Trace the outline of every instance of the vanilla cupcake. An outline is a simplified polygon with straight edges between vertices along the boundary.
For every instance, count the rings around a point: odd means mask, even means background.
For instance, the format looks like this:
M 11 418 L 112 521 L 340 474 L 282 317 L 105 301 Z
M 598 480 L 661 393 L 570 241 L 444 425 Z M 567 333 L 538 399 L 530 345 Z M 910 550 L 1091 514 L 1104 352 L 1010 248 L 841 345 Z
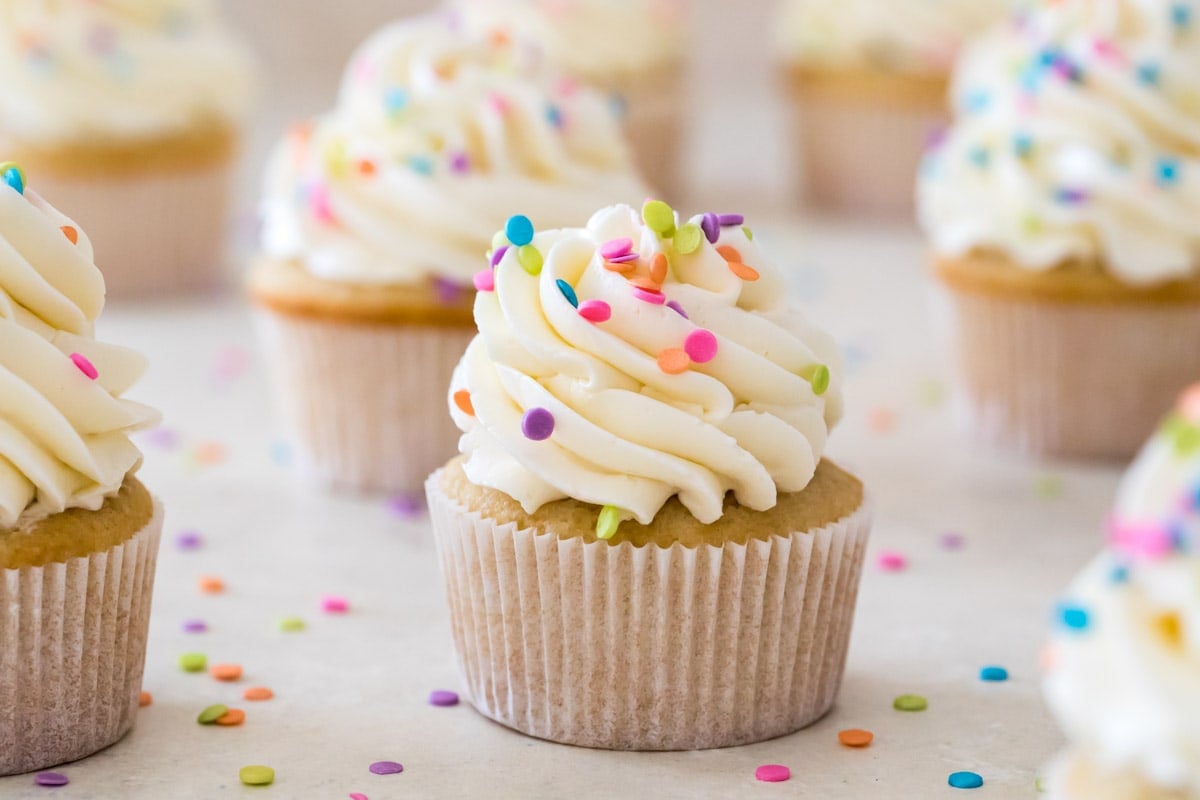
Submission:
M 464 453 L 428 479 L 427 494 L 447 588 L 458 660 L 470 702 L 484 715 L 532 736 L 578 745 L 627 750 L 701 749 L 750 743 L 796 731 L 829 711 L 841 682 L 870 518 L 861 482 L 822 457 L 828 431 L 841 414 L 841 372 L 835 344 L 788 305 L 783 274 L 764 260 L 740 217 L 708 214 L 682 223 L 667 205 L 653 200 L 640 213 L 625 205 L 601 211 L 583 228 L 541 231 L 526 244 L 511 239 L 482 275 L 474 312 L 480 331 L 456 371 L 448 395 Z
M 104 282 L 93 262 L 92 246 L 84 231 L 25 186 L 25 174 L 12 163 L 0 164 L 0 609 L 0 775 L 32 771 L 87 756 L 119 740 L 132 727 L 140 693 L 156 555 L 163 511 L 134 475 L 142 460 L 128 434 L 157 422 L 157 413 L 121 396 L 144 372 L 145 361 L 136 353 L 96 341 L 92 329 L 104 303 Z
M 534 48 L 562 73 L 606 92 L 623 115 L 626 132 L 632 144 L 639 169 L 658 193 L 672 200 L 685 190 L 683 172 L 687 103 L 685 55 L 690 23 L 687 14 L 687 0 L 448 0 L 467 29 Z
M 1046 695 L 1071 744 L 1052 769 L 1049 796 L 1055 800 L 1194 800 L 1200 797 L 1200 657 L 1200 453 L 1200 387 L 1190 389 L 1148 444 L 1123 480 L 1111 520 L 1108 548 L 1069 587 L 1058 610 L 1059 623 L 1047 651 Z
M 248 104 L 250 70 L 248 58 L 220 21 L 212 0 L 61 0 L 52 3 L 23 0 L 0 0 L 0 150 L 37 176 L 40 188 L 93 233 L 111 295 L 150 295 L 214 285 L 222 277 L 232 171 L 241 117 Z
M 959 117 L 945 140 L 931 152 L 920 182 L 921 218 L 933 245 L 937 276 L 950 293 L 963 392 L 976 427 L 987 440 L 1037 453 L 1089 457 L 1129 457 L 1188 380 L 1200 374 L 1200 230 L 1194 223 L 1200 208 L 1200 31 L 1192 24 L 1200 3 L 1162 0 L 1117 0 L 1110 4 L 1071 0 L 1040 7 L 982 41 L 964 57 L 955 88 Z
M 913 183 L 927 138 L 947 122 L 947 92 L 954 61 L 964 41 L 1002 19 L 1009 0 L 784 0 L 780 7 L 776 38 L 791 97 L 794 137 L 799 147 L 806 199 L 813 204 L 826 209 L 911 214 Z
M 273 155 L 266 180 L 262 253 L 249 278 L 283 416 L 308 471 L 327 484 L 368 491 L 419 492 L 425 478 L 453 452 L 457 433 L 444 414 L 441 401 L 452 370 L 475 331 L 471 310 L 478 264 L 512 203 L 527 208 L 536 224 L 557 224 L 584 215 L 607 198 L 641 199 L 647 191 L 635 174 L 615 116 L 602 96 L 584 88 L 563 89 L 556 77 L 504 43 L 465 35 L 440 16 L 395 23 L 372 37 L 351 60 L 335 110 L 292 133 Z

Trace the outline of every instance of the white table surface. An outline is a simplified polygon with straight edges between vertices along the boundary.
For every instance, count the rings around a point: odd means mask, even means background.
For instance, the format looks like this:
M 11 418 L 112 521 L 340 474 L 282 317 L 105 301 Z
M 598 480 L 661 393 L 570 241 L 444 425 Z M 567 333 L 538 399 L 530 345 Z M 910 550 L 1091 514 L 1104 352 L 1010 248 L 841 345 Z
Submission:
M 101 321 L 100 336 L 147 352 L 153 370 L 131 395 L 164 408 L 173 446 L 161 435 L 142 438 L 147 454 L 142 479 L 166 502 L 167 514 L 144 687 L 155 695 L 130 737 L 104 753 L 62 768 L 72 783 L 59 790 L 35 787 L 31 776 L 0 779 L 0 798 L 345 798 L 358 791 L 370 798 L 920 798 L 959 797 L 946 778 L 954 770 L 977 770 L 987 781 L 978 797 L 1034 798 L 1036 776 L 1062 741 L 1039 696 L 1038 655 L 1057 592 L 1098 547 L 1100 524 L 1114 489 L 1118 468 L 1048 466 L 983 452 L 952 426 L 943 348 L 933 328 L 919 236 L 902 227 L 760 221 L 753 227 L 783 262 L 795 265 L 795 286 L 813 315 L 840 337 L 850 356 L 847 417 L 833 437 L 832 454 L 863 476 L 878 508 L 843 690 L 832 714 L 807 730 L 769 743 L 721 751 L 628 755 L 537 742 L 489 722 L 465 705 L 436 709 L 425 701 L 434 688 L 458 689 L 436 555 L 426 521 L 403 519 L 382 500 L 330 497 L 299 484 L 281 452 L 245 307 L 235 300 L 156 307 L 111 306 Z M 245 666 L 244 680 L 229 685 L 178 669 L 177 657 L 189 650 Z M 194 717 L 212 702 L 246 709 L 246 724 L 236 728 L 201 727 Z M 268 789 L 241 786 L 237 770 L 247 764 L 270 764 L 278 777 Z M 863 751 L 841 747 L 835 734 L 851 727 L 873 730 L 876 742 Z M 755 767 L 768 762 L 790 765 L 793 777 L 782 785 L 755 782 Z M 891 700 L 900 693 L 922 693 L 930 702 L 923 713 L 895 712 Z M 910 562 L 903 572 L 884 573 L 875 561 L 882 550 L 900 551 Z M 352 606 L 344 617 L 321 613 L 320 597 L 343 594 Z M 243 703 L 240 691 L 249 685 L 269 685 L 277 695 L 269 702 Z M 222 595 L 203 595 L 196 586 L 201 575 L 219 575 L 229 587 Z M 978 670 L 993 663 L 1010 669 L 1008 683 L 984 684 Z M 375 776 L 367 767 L 378 759 L 403 762 L 401 775 Z M 203 548 L 184 552 L 174 540 L 185 529 L 201 532 Z M 308 621 L 304 632 L 280 633 L 275 624 L 289 614 Z M 950 531 L 965 537 L 962 550 L 947 550 L 940 541 Z M 188 618 L 208 622 L 208 633 L 183 633 Z

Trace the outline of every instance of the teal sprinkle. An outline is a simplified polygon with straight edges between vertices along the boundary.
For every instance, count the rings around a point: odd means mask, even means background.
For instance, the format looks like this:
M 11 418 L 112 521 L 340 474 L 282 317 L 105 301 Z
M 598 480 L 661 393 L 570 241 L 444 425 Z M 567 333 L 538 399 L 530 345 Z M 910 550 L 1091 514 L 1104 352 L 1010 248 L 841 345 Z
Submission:
M 1148 62 L 1137 65 L 1136 72 L 1138 80 L 1142 83 L 1149 86 L 1158 86 L 1161 78 L 1161 67 L 1157 64 Z
M 1192 11 L 1190 7 L 1184 3 L 1175 3 L 1171 9 L 1171 20 L 1173 25 L 1179 29 L 1184 29 L 1190 26 L 1192 19 Z
M 985 90 L 980 89 L 969 92 L 964 99 L 964 108 L 969 113 L 979 113 L 987 109 L 991 101 L 991 96 L 989 92 Z
M 989 166 L 991 159 L 991 154 L 988 148 L 982 146 L 972 147 L 968 154 L 968 158 L 972 163 L 981 168 L 985 168 Z
M 571 285 L 563 279 L 557 279 L 556 284 L 562 294 L 574 308 L 579 308 L 579 303 L 577 294 Z
M 434 162 L 430 158 L 422 156 L 413 156 L 408 159 L 408 165 L 413 171 L 423 175 L 429 176 L 434 173 Z
M 394 115 L 398 114 L 404 110 L 408 104 L 408 95 L 402 88 L 392 88 L 385 94 L 385 107 L 390 114 Z
M 547 121 L 556 128 L 560 128 L 563 127 L 564 119 L 562 112 L 556 105 L 551 104 L 547 107 L 546 114 Z
M 1165 157 L 1158 160 L 1155 170 L 1157 183 L 1161 186 L 1166 186 L 1176 184 L 1180 177 L 1181 165 L 1178 159 L 1171 157 Z
M 1013 136 L 1013 150 L 1016 155 L 1021 158 L 1027 158 L 1033 152 L 1033 141 L 1031 135 L 1024 133 L 1019 133 Z
M 1059 609 L 1059 616 L 1061 624 L 1066 628 L 1077 631 L 1082 631 L 1087 629 L 1090 624 L 1090 619 L 1087 610 L 1081 607 L 1070 605 L 1062 605 Z

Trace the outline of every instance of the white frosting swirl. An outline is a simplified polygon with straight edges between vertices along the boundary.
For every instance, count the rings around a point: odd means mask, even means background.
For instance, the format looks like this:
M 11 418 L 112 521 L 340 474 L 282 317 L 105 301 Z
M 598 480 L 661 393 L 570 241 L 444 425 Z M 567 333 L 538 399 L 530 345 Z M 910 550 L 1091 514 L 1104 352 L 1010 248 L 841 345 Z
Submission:
M 0 0 L 0 72 L 4 87 L 0 95 L 0 136 L 35 143 L 88 141 L 93 137 L 150 138 L 183 132 L 200 124 L 234 121 L 244 113 L 249 102 L 251 75 L 249 57 L 220 21 L 212 0 L 61 0 L 34 2 L 27 0 Z
M 600 94 L 556 78 L 503 43 L 462 35 L 443 17 L 427 17 L 394 25 L 373 36 L 351 60 L 336 110 L 317 121 L 311 132 L 293 135 L 274 155 L 269 169 L 264 206 L 264 250 L 273 257 L 300 260 L 318 277 L 357 283 L 413 284 L 432 274 L 468 284 L 495 231 L 513 208 L 524 208 L 538 225 L 554 226 L 579 219 L 606 201 L 640 201 L 648 191 L 636 177 L 614 112 Z
M 1084 627 L 1061 626 L 1053 639 L 1046 695 L 1077 752 L 1103 774 L 1131 773 L 1158 787 L 1200 795 L 1200 656 L 1200 461 L 1200 395 L 1194 389 L 1185 405 L 1148 444 L 1122 483 L 1114 515 L 1111 547 L 1085 570 L 1066 592 L 1065 604 L 1087 615 Z
M 1129 285 L 1151 285 L 1196 275 L 1200 261 L 1200 137 L 1200 3 L 1159 0 L 1115 0 L 1103 3 L 1073 1 L 1040 5 L 973 46 L 964 57 L 955 81 L 958 119 L 943 143 L 930 152 L 920 183 L 921 218 L 937 250 L 952 257 L 976 248 L 998 250 L 1027 269 L 1048 270 L 1066 261 L 1095 262 Z
M 154 424 L 159 417 L 155 411 L 119 396 L 145 372 L 145 359 L 130 350 L 100 343 L 94 339 L 93 324 L 104 304 L 104 283 L 93 261 L 92 245 L 83 232 L 30 189 L 23 196 L 0 181 L 0 530 L 13 527 L 19 520 L 40 517 L 72 508 L 98 509 L 141 463 L 141 454 L 128 438 L 132 431 Z M 93 381 L 71 357 L 78 355 L 99 374 Z M 78 239 L 72 244 L 64 226 Z
M 865 67 L 923 73 L 949 73 L 963 42 L 1002 18 L 1011 0 L 886 0 L 786 0 L 781 4 L 777 40 L 783 57 L 793 63 L 816 67 Z
M 605 84 L 616 75 L 625 76 L 676 64 L 683 58 L 687 37 L 686 0 L 451 0 L 450 4 L 460 15 L 465 26 L 478 32 L 505 32 L 537 47 L 558 68 L 569 74 Z
M 760 274 L 758 280 L 742 280 L 702 234 L 696 251 L 685 254 L 644 225 L 640 214 L 624 205 L 597 212 L 586 228 L 538 232 L 532 246 L 545 255 L 544 267 L 536 278 L 521 267 L 519 250 L 509 248 L 493 272 L 495 289 L 477 294 L 475 313 L 480 330 L 457 369 L 451 387 L 451 413 L 464 434 L 460 445 L 470 481 L 511 495 L 530 513 L 547 502 L 568 497 L 618 509 L 646 524 L 673 495 L 703 524 L 719 519 L 726 494 L 732 490 L 740 503 L 757 511 L 774 507 L 778 492 L 799 492 L 810 481 L 841 408 L 839 355 L 833 342 L 786 305 L 785 279 L 763 259 L 743 227 L 723 227 L 718 244 L 731 247 Z M 606 267 L 597 249 L 609 241 L 631 239 L 643 273 L 658 253 L 666 253 L 671 266 L 660 288 L 666 305 L 636 298 L 626 277 Z M 715 335 L 716 355 L 670 375 L 659 363 L 663 351 L 678 350 L 700 329 Z M 525 414 L 541 408 L 553 418 L 553 433 L 548 439 L 528 439 L 522 425 Z M 558 282 L 571 286 L 582 308 L 599 301 L 607 304 L 612 317 L 592 323 L 573 306 Z M 806 377 L 818 364 L 827 366 L 832 379 L 822 395 Z M 467 392 L 474 412 L 468 415 L 459 401 Z

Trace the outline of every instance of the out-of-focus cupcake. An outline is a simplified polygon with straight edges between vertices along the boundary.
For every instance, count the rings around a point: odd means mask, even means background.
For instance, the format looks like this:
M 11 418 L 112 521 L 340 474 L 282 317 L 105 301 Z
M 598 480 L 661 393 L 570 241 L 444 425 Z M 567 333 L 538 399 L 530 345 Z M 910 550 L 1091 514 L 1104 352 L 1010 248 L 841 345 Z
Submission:
M 119 740 L 133 725 L 140 694 L 156 556 L 163 511 L 135 476 L 142 456 L 128 438 L 132 431 L 154 424 L 158 414 L 121 396 L 145 371 L 144 358 L 131 351 L 97 342 L 92 329 L 104 303 L 104 282 L 93 261 L 92 245 L 82 229 L 24 186 L 25 174 L 11 163 L 0 164 L 0 609 L 0 775 L 31 771 L 85 757 Z
M 841 414 L 841 372 L 835 344 L 790 306 L 782 274 L 765 261 L 739 217 L 708 214 L 685 222 L 657 200 L 639 212 L 621 205 L 596 213 L 586 228 L 540 231 L 528 245 L 501 252 L 474 309 L 480 331 L 457 368 L 449 393 L 452 416 L 464 433 L 459 456 L 428 480 L 427 493 L 447 587 L 457 653 L 469 700 L 483 714 L 529 735 L 578 745 L 631 750 L 698 749 L 750 743 L 796 731 L 828 712 L 840 685 L 871 516 L 859 481 L 822 457 L 828 431 Z
M 54 3 L 0 0 L 0 150 L 37 176 L 40 188 L 93 233 L 111 296 L 150 295 L 212 286 L 220 281 L 224 264 L 232 171 L 239 138 L 239 121 L 248 104 L 251 73 L 249 59 L 220 21 L 216 6 L 209 0 L 63 0 Z
M 1111 521 L 1108 548 L 1070 585 L 1058 610 L 1058 624 L 1046 654 L 1046 696 L 1070 741 L 1070 747 L 1054 766 L 1048 797 L 1058 800 L 1193 800 L 1200 797 L 1200 625 L 1200 429 L 1200 388 L 1199 384 L 1188 391 L 1123 479 Z
M 428 17 L 395 24 L 374 35 L 351 60 L 336 109 L 311 124 L 296 129 L 274 154 L 267 173 L 262 254 L 248 278 L 284 417 L 308 469 L 326 483 L 356 489 L 393 492 L 419 491 L 427 475 L 453 453 L 456 435 L 441 402 L 453 368 L 475 331 L 471 310 L 479 262 L 513 204 L 526 209 L 536 224 L 561 224 L 612 198 L 639 199 L 647 192 L 634 171 L 614 113 L 602 95 L 581 87 L 564 88 L 558 79 L 505 42 L 466 35 L 450 26 L 446 17 Z M 518 224 L 510 236 L 522 242 Z
M 927 139 L 945 123 L 947 116 L 947 92 L 954 61 L 964 41 L 1002 19 L 1009 0 L 783 0 L 776 37 L 791 99 L 793 134 L 799 153 L 806 199 L 818 208 L 909 215 L 913 206 L 913 183 Z
M 1096 457 L 1131 456 L 1184 385 L 1200 372 L 1200 157 L 1200 20 L 1200 3 L 1163 0 L 1068 0 L 1035 8 L 975 45 L 965 56 L 956 81 L 957 120 L 945 139 L 931 151 L 920 181 L 921 218 L 933 246 L 937 274 L 951 296 L 959 369 L 974 424 L 987 439 L 1038 453 Z
M 678 198 L 684 190 L 684 136 L 687 108 L 685 49 L 690 31 L 686 0 L 449 0 L 465 27 L 479 33 L 517 41 L 519 46 L 531 46 L 542 52 L 554 67 L 566 75 L 607 92 L 624 117 L 626 132 L 634 149 L 637 165 L 655 190 L 668 199 Z

